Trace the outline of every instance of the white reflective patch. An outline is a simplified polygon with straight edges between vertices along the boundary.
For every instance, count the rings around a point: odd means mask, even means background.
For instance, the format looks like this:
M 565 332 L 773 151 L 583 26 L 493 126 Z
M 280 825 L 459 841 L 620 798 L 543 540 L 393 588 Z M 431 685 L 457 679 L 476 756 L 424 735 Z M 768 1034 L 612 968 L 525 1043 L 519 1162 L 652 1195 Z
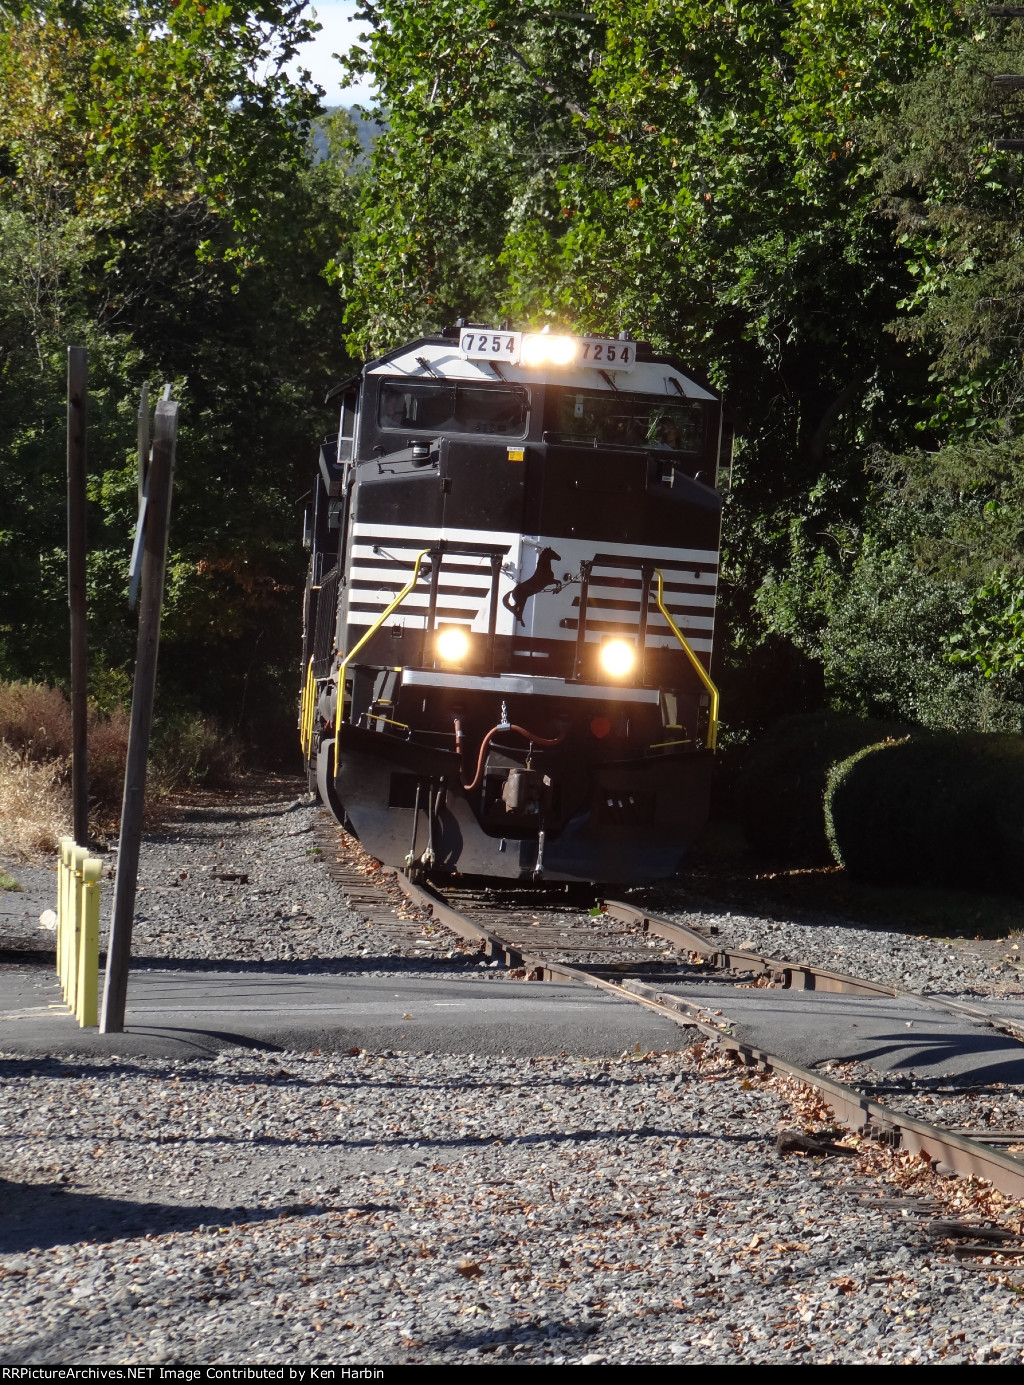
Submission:
M 660 692 L 656 689 L 573 683 L 567 683 L 563 679 L 539 677 L 532 675 L 508 674 L 498 676 L 459 674 L 404 669 L 402 676 L 403 686 L 430 686 L 501 693 L 506 695 L 549 696 L 589 700 L 653 704 L 659 702 Z

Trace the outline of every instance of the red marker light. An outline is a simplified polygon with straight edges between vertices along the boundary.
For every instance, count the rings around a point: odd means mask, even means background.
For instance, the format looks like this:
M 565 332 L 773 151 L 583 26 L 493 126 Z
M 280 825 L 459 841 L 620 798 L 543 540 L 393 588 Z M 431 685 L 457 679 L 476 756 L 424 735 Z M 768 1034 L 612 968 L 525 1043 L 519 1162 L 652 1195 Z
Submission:
M 611 731 L 611 723 L 607 717 L 599 716 L 592 719 L 590 726 L 591 733 L 596 738 L 601 739 L 609 735 Z

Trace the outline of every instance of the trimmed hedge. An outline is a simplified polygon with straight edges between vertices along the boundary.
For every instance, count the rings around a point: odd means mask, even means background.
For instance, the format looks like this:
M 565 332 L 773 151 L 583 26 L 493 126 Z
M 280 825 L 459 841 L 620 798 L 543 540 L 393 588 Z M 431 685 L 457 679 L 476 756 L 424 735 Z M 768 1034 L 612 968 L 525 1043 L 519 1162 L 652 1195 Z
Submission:
M 833 767 L 828 778 L 825 807 L 828 835 L 837 861 L 856 879 L 881 885 L 934 885 L 1024 895 L 1024 737 L 999 735 L 956 735 L 921 731 L 898 740 L 865 747 Z
M 832 864 L 833 856 L 826 830 L 824 800 L 830 769 L 853 753 L 887 738 L 906 735 L 908 727 L 899 724 L 827 713 L 814 713 L 785 718 L 747 752 L 739 780 L 737 802 L 740 819 L 749 843 L 760 852 L 800 865 Z

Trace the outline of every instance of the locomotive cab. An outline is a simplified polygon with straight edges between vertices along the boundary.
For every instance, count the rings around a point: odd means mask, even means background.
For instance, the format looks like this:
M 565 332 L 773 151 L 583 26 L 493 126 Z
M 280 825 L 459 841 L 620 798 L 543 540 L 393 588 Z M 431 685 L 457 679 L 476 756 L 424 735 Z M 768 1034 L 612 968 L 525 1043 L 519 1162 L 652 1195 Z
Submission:
M 721 410 L 714 392 L 675 362 L 628 338 L 568 337 L 462 325 L 387 353 L 337 389 L 342 408 L 338 436 L 323 445 L 307 532 L 311 555 L 305 606 L 301 743 L 311 783 L 372 854 L 389 864 L 424 873 L 640 883 L 670 875 L 705 822 L 718 721 L 718 696 L 710 675 L 722 510 L 716 481 Z

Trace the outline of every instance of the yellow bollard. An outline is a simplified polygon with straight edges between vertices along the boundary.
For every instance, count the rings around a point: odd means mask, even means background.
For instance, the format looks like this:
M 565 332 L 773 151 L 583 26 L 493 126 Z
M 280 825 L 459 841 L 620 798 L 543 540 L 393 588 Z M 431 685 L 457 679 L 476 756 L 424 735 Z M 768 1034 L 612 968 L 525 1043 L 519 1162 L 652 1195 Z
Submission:
M 78 847 L 69 836 L 60 839 L 57 890 L 56 970 L 60 981 L 63 998 L 77 1018 L 80 1027 L 98 1025 L 98 970 L 101 860 L 91 857 L 87 849 Z
M 82 865 L 83 878 L 76 1001 L 76 1011 L 79 1027 L 98 1025 L 98 983 L 99 933 L 101 860 L 88 858 Z
M 75 869 L 75 906 L 73 922 L 72 945 L 69 973 L 69 990 L 68 1003 L 73 1012 L 77 1012 L 77 997 L 80 957 L 82 949 L 85 891 L 84 868 L 90 854 L 86 848 L 76 848 L 74 865 Z
M 69 854 L 69 892 L 66 922 L 66 944 L 64 958 L 63 996 L 72 1011 L 76 1008 L 77 974 L 80 937 L 83 877 L 81 868 L 88 857 L 87 849 L 72 845 Z
M 65 838 L 62 850 L 61 910 L 59 923 L 58 974 L 63 994 L 67 966 L 69 922 L 71 915 L 71 906 L 73 874 L 71 863 L 74 844 L 73 839 Z
M 68 883 L 68 855 L 74 843 L 72 837 L 64 836 L 59 841 L 57 920 L 55 969 L 59 978 L 63 979 L 65 924 L 67 913 Z

